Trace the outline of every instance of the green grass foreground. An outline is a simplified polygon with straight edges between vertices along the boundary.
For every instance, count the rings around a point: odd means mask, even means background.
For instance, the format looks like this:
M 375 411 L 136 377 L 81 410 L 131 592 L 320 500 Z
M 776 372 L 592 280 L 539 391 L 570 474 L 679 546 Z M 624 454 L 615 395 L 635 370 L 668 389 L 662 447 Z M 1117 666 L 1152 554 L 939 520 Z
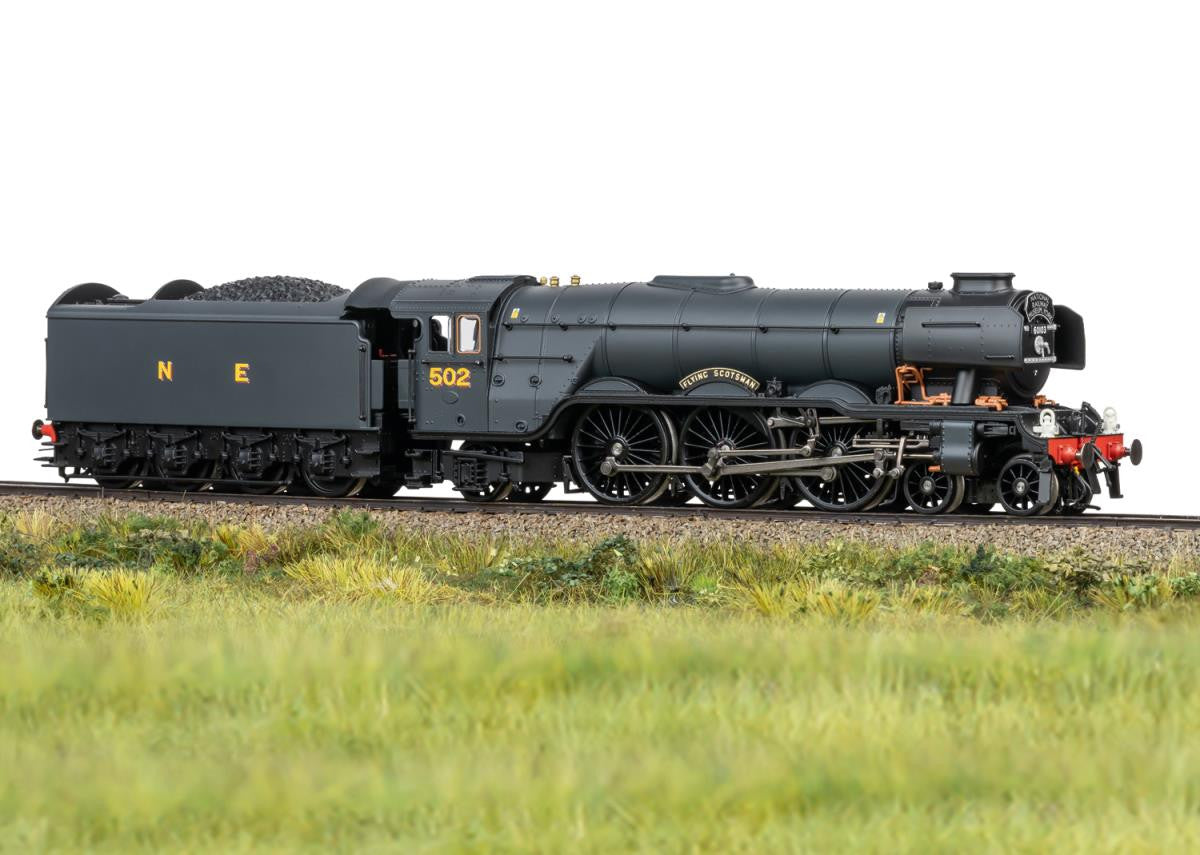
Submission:
M 125 517 L 74 528 L 34 513 L 0 520 L 0 847 L 12 851 L 846 851 L 1181 851 L 1200 844 L 1200 644 L 1200 578 L 1189 564 L 1153 569 L 1085 559 L 1049 561 L 931 548 L 892 553 L 841 543 L 813 550 L 608 542 L 585 547 L 445 539 L 386 531 L 366 516 L 343 516 L 320 528 L 273 533 Z

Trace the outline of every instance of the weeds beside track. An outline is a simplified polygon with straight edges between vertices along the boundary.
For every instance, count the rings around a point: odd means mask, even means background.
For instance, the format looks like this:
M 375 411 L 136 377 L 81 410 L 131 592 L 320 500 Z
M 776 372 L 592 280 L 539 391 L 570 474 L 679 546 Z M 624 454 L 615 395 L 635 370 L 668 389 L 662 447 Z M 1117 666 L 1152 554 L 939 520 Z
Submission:
M 386 529 L 365 514 L 344 513 L 322 527 L 276 532 L 119 515 L 77 527 L 36 512 L 0 518 L 0 639 L 4 652 L 0 697 L 0 836 L 13 850 L 604 851 L 887 851 L 1187 849 L 1200 842 L 1200 751 L 1193 738 L 1200 708 L 1199 567 L 1017 558 L 988 551 L 925 548 L 887 551 L 837 542 L 821 548 L 693 547 L 610 539 L 583 548 L 482 538 L 430 538 Z

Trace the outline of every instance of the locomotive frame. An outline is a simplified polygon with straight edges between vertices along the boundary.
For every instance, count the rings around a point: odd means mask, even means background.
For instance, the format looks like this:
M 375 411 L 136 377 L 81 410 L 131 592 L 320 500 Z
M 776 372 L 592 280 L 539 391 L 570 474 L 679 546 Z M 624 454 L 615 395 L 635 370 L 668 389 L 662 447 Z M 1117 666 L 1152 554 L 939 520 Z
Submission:
M 104 285 L 70 288 L 50 309 L 47 348 L 47 422 L 35 422 L 34 433 L 51 451 L 42 461 L 66 478 L 89 477 L 108 487 L 146 486 L 379 497 L 448 480 L 470 501 L 537 501 L 557 483 L 610 504 L 681 503 L 694 497 L 718 509 L 807 503 L 827 511 L 907 507 L 924 515 L 1001 507 L 1015 515 L 1083 512 L 1106 481 L 1110 497 L 1120 498 L 1120 463 L 1141 461 L 1140 442 L 1126 444 L 1113 412 L 1061 406 L 1039 394 L 1051 367 L 1082 369 L 1086 358 L 1081 316 L 1039 292 L 1016 291 L 1010 274 L 955 274 L 953 290 L 934 283 L 922 291 L 758 289 L 747 277 L 657 277 L 650 282 L 555 288 L 524 276 L 412 281 L 373 278 L 343 297 L 315 303 L 189 302 L 202 286 L 176 279 L 145 301 L 130 300 Z

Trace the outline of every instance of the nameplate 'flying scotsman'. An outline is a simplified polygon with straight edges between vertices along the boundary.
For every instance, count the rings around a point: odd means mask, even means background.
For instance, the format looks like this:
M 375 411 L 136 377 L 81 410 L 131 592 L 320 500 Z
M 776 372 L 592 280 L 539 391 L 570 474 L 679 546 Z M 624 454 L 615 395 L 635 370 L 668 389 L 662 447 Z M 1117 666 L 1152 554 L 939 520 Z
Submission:
M 537 501 L 557 484 L 618 506 L 698 501 L 717 508 L 807 504 L 829 512 L 909 508 L 924 515 L 1001 508 L 1011 514 L 1080 513 L 1103 488 L 1119 499 L 1121 462 L 1140 463 L 1141 443 L 1126 443 L 1114 410 L 1059 405 L 1042 393 L 1052 368 L 1083 369 L 1086 339 L 1082 317 L 1039 291 L 1016 290 L 1008 273 L 962 273 L 919 290 L 766 289 L 744 276 L 659 276 L 649 281 L 555 287 L 527 276 L 489 276 L 458 280 L 371 279 L 350 292 L 312 280 L 266 276 L 207 289 L 189 280 L 173 280 L 147 300 L 128 299 L 104 284 L 84 284 L 66 291 L 48 311 L 47 420 L 34 422 L 34 434 L 50 448 L 43 461 L 66 478 L 89 477 L 104 486 L 379 497 L 448 480 L 471 501 Z

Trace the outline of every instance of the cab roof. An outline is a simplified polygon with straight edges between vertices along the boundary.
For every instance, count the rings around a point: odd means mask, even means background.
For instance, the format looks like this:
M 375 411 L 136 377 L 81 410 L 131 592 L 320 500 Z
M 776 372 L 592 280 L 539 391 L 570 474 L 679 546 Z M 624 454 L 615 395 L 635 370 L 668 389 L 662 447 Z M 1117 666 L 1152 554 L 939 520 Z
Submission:
M 456 280 L 397 280 L 386 278 L 371 279 L 363 283 L 346 298 L 345 308 L 349 310 L 387 309 L 393 316 L 400 317 L 439 311 L 452 312 L 470 311 L 486 313 L 512 289 L 538 284 L 532 276 L 482 276 Z

